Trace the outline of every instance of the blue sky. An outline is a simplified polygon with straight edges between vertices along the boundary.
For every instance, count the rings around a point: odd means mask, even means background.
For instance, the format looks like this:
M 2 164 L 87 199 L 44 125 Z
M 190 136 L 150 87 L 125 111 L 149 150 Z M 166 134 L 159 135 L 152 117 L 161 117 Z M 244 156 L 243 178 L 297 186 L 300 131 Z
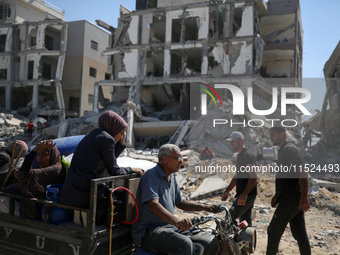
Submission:
M 311 111 L 321 108 L 325 91 L 325 84 L 315 78 L 324 78 L 323 69 L 324 65 L 331 55 L 340 39 L 340 30 L 338 27 L 340 20 L 339 16 L 340 4 L 340 0 L 300 0 L 302 23 L 304 32 L 303 37 L 303 78 L 308 78 L 303 80 L 303 86 L 311 92 L 312 98 L 310 102 L 306 104 L 306 108 Z M 135 0 L 97 0 L 99 1 L 87 0 L 78 1 L 72 0 L 47 0 L 52 4 L 61 9 L 65 9 L 65 17 L 66 21 L 72 21 L 85 19 L 95 23 L 95 19 L 100 19 L 116 28 L 119 15 L 119 7 L 122 5 L 131 10 L 135 10 Z

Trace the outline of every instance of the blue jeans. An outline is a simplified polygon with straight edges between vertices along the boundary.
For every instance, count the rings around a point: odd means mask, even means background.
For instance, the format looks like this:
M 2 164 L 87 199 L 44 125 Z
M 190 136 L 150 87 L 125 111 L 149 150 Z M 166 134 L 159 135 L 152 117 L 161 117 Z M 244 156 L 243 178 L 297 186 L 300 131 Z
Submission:
M 142 239 L 142 243 L 141 247 L 146 250 L 156 253 L 160 253 L 182 255 L 192 255 L 194 248 L 194 243 L 199 243 L 203 245 L 204 249 L 204 255 L 213 255 L 217 254 L 218 250 L 218 240 L 215 236 L 208 233 L 204 233 L 191 236 L 187 235 L 175 231 L 175 226 L 167 225 L 162 227 L 158 227 L 154 229 L 148 229 Z

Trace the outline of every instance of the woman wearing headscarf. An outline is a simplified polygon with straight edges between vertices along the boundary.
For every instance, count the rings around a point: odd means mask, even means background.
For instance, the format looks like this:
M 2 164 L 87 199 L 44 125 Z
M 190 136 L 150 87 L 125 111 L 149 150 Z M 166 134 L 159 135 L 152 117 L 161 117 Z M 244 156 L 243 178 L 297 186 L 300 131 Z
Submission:
M 95 129 L 85 136 L 79 143 L 73 155 L 71 163 L 60 197 L 60 203 L 81 208 L 89 208 L 91 183 L 91 180 L 102 176 L 100 168 L 104 167 L 110 176 L 123 175 L 135 172 L 142 175 L 144 171 L 140 168 L 120 167 L 117 164 L 117 158 L 122 153 L 125 148 L 124 142 L 126 135 L 127 124 L 122 117 L 112 111 L 106 111 L 100 115 L 98 122 L 99 128 Z M 104 185 L 99 185 L 97 193 L 97 203 L 96 224 L 103 224 L 106 222 L 107 200 L 109 193 L 108 187 Z M 122 203 L 121 199 L 116 197 L 115 202 L 115 206 Z
M 37 144 L 31 152 L 26 155 L 23 163 L 19 171 L 13 167 L 14 175 L 19 182 L 5 187 L 4 192 L 18 195 L 22 195 L 30 198 L 45 199 L 46 197 L 46 187 L 51 184 L 61 183 L 64 181 L 65 175 L 64 171 L 62 171 L 61 156 L 53 140 L 44 140 Z M 20 201 L 20 217 L 41 220 L 42 204 L 29 201 Z M 36 156 L 40 168 L 32 169 L 32 165 L 35 159 Z

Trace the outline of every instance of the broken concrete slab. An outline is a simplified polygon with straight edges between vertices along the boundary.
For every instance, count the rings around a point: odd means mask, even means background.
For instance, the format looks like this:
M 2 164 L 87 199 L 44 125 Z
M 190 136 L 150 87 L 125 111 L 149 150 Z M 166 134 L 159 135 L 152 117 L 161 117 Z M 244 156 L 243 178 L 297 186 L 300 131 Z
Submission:
M 42 129 L 41 134 L 44 135 L 48 136 L 49 137 L 57 138 L 58 136 L 59 124 L 58 126 L 54 126 Z
M 176 177 L 176 180 L 180 189 L 184 188 L 183 187 L 187 182 L 187 178 L 183 175 L 179 173 L 177 173 L 175 177 Z
M 319 187 L 317 186 L 311 186 L 310 188 L 309 186 L 308 193 L 309 194 L 315 196 L 319 195 L 318 194 L 318 191 Z
M 121 167 L 142 168 L 140 169 L 144 169 L 142 170 L 146 171 L 156 166 L 156 163 L 146 160 L 135 159 L 128 157 L 119 157 L 117 160 L 117 164 Z
M 12 114 L 7 114 L 1 113 L 0 116 L 0 124 L 5 124 L 15 126 L 20 126 L 20 125 L 22 121 L 18 119 L 14 118 Z
M 187 177 L 189 183 L 192 185 L 197 185 L 201 177 L 202 176 L 196 175 L 190 175 L 192 176 L 188 176 L 188 179 Z
M 146 155 L 137 153 L 130 151 L 127 153 L 128 157 L 135 159 L 146 160 L 154 162 L 157 162 L 158 161 L 158 157 L 154 155 Z
M 340 183 L 336 183 L 323 180 L 316 179 L 312 179 L 311 184 L 314 186 L 316 186 L 328 188 L 340 188 Z
M 193 199 L 199 199 L 215 194 L 219 193 L 225 190 L 228 184 L 223 180 L 219 178 L 216 176 L 210 176 L 206 178 L 205 178 L 201 185 L 193 192 L 191 194 L 190 198 Z

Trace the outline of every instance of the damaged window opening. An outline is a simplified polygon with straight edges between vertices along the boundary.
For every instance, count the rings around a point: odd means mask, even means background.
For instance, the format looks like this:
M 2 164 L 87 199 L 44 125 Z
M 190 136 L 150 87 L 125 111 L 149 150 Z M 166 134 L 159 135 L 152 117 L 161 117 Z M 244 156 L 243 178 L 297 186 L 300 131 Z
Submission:
M 184 20 L 183 28 L 182 25 L 182 19 L 173 19 L 172 22 L 172 42 L 182 42 L 182 40 L 187 41 L 194 40 L 198 41 L 198 34 L 200 25 L 200 21 L 199 17 L 189 17 Z M 183 35 L 182 33 L 183 30 Z
M 216 61 L 215 60 L 214 56 L 209 56 L 208 58 L 208 62 L 209 68 L 213 68 L 218 67 L 218 62 Z
M 27 69 L 28 67 L 27 74 L 27 78 L 28 80 L 32 80 L 33 79 L 34 67 L 34 61 L 28 61 Z
M 0 20 L 7 19 L 11 16 L 11 9 L 9 3 L 3 2 L 1 3 L 0 4 Z
M 53 50 L 53 37 L 49 36 L 50 35 L 45 35 L 45 48 L 49 50 Z
M 49 50 L 60 50 L 61 34 L 60 30 L 58 30 L 58 27 L 60 26 L 55 26 L 55 27 L 51 25 L 51 26 L 46 27 L 45 32 L 45 48 Z
M 111 80 L 111 74 L 109 73 L 105 73 L 105 78 L 103 79 L 107 80 Z
M 229 37 L 225 34 L 226 30 L 224 23 L 225 18 L 223 17 L 224 13 L 223 15 L 224 12 L 220 10 L 217 13 L 216 10 L 212 10 L 211 12 L 210 10 L 210 15 L 209 34 L 210 38 L 213 38 L 214 41 L 223 38 L 223 36 Z
M 16 99 L 20 98 L 20 100 L 12 100 L 12 108 L 14 109 L 18 109 L 24 107 L 26 107 L 28 103 L 32 100 L 33 88 L 31 87 L 25 87 L 21 88 L 18 88 L 12 91 L 11 99 Z
M 50 57 L 44 56 L 41 58 L 42 74 L 42 78 L 45 79 L 49 80 L 57 78 L 55 77 L 56 73 L 56 69 L 58 64 L 57 60 Z
M 161 43 L 165 42 L 165 16 L 157 15 L 156 15 L 153 17 L 153 21 L 151 25 L 150 23 L 150 37 L 149 39 L 150 43 Z
M 35 47 L 37 43 L 37 37 L 36 35 L 37 31 L 36 29 L 32 29 L 29 36 L 30 36 L 31 40 L 30 38 L 30 45 L 32 48 L 36 48 Z
M 43 63 L 42 78 L 45 79 L 49 80 L 52 79 L 52 65 L 51 65 L 47 63 Z
M 202 49 L 200 48 L 193 48 L 195 49 L 181 50 L 173 50 L 171 53 L 171 75 L 180 75 L 178 74 L 189 76 L 190 76 L 202 73 L 201 72 L 202 57 L 201 55 Z
M 31 46 L 33 46 L 31 47 L 36 46 L 36 40 L 37 40 L 36 36 L 32 36 L 34 37 L 31 37 Z
M 0 35 L 0 52 L 5 52 L 6 40 L 6 35 Z
M 5 108 L 5 88 L 1 87 L 0 88 L 0 106 L 1 108 Z
M 80 99 L 79 97 L 69 97 L 69 110 L 72 110 L 79 111 Z
M 234 14 L 233 18 L 234 16 L 233 25 L 233 34 L 237 34 L 235 33 L 240 29 L 242 22 L 242 15 L 243 11 L 242 8 L 235 8 L 234 10 Z
M 173 19 L 172 22 L 172 42 L 174 43 L 178 42 L 177 43 L 181 42 L 181 35 L 182 23 L 182 19 Z
M 121 54 L 117 55 L 119 56 L 117 61 L 121 64 L 117 66 L 120 66 L 120 68 L 119 72 L 125 72 L 126 70 L 124 60 L 125 54 Z
M 7 69 L 0 69 L 0 80 L 7 80 Z
M 43 99 L 42 104 L 44 105 L 45 102 L 49 102 L 50 101 L 54 102 L 56 101 L 56 97 L 55 88 L 51 86 L 43 86 L 39 88 L 39 97 Z
M 187 53 L 186 66 L 185 74 L 189 75 L 200 74 L 201 72 L 201 61 L 202 57 L 201 55 L 202 49 L 200 48 L 195 48 L 193 49 L 188 49 Z
M 142 114 L 144 115 L 153 115 L 153 117 L 164 121 L 190 119 L 190 101 L 189 97 L 190 91 L 190 87 L 186 84 L 164 84 L 166 85 L 152 86 L 143 86 L 142 95 L 142 101 L 144 106 L 145 106 L 144 110 L 148 110 Z
M 199 17 L 190 17 L 186 19 L 185 18 L 183 31 L 184 33 L 184 39 L 185 41 L 194 40 L 198 40 L 198 32 L 200 25 L 200 21 Z
M 164 72 L 164 52 L 162 51 L 149 51 L 148 53 L 147 51 L 146 62 L 147 68 L 146 72 L 146 76 L 162 77 Z
M 184 55 L 182 51 L 183 50 L 175 50 L 171 51 L 171 75 L 177 75 L 181 73 L 182 69 L 182 64 L 183 60 L 182 60 Z

